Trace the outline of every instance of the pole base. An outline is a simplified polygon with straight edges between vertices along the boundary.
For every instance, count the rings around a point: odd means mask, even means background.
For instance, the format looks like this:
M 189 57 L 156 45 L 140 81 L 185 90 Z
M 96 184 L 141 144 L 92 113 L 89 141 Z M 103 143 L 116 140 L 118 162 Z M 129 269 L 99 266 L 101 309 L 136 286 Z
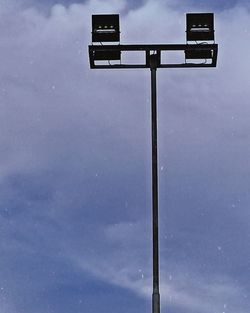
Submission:
M 152 313 L 160 313 L 160 294 L 158 293 L 153 293 L 152 296 Z

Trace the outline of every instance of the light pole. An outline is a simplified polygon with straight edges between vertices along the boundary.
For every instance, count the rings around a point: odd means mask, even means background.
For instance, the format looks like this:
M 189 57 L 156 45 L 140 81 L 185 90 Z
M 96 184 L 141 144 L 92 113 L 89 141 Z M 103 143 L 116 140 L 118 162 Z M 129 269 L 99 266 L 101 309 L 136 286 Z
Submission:
M 158 162 L 157 139 L 157 95 L 156 82 L 157 60 L 157 54 L 152 54 L 149 58 L 149 63 L 151 74 L 151 129 L 152 140 L 151 138 L 152 146 L 152 216 L 153 250 L 153 283 L 152 306 L 152 313 L 160 313 L 160 304 L 159 281 L 159 244 L 158 233 L 159 235 L 158 226 Z
M 152 206 L 153 262 L 153 281 L 152 304 L 152 313 L 160 313 L 159 271 L 159 245 L 158 214 L 158 162 L 157 139 L 157 107 L 156 72 L 158 68 L 187 68 L 216 67 L 217 59 L 218 45 L 214 43 L 214 18 L 213 13 L 190 13 L 186 15 L 186 44 L 156 44 L 120 45 L 120 35 L 119 14 L 99 15 L 92 15 L 92 45 L 89 45 L 89 60 L 91 69 L 118 69 L 149 68 L 151 72 L 151 124 L 152 146 Z M 132 51 L 139 51 L 144 55 L 143 62 L 135 64 L 122 63 L 122 54 L 131 52 Z M 162 54 L 170 51 L 183 51 L 184 62 L 174 63 L 166 62 L 162 62 Z M 109 44 L 116 41 L 116 44 Z

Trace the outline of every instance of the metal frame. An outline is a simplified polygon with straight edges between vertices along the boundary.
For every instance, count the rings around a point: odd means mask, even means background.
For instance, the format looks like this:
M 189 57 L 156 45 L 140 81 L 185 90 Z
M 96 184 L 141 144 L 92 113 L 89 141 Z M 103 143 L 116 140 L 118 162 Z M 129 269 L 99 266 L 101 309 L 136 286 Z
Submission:
M 218 44 L 156 44 L 122 45 L 89 45 L 89 53 L 90 69 L 121 69 L 128 68 L 126 69 L 137 68 L 150 68 L 148 60 L 148 56 L 156 52 L 159 56 L 159 61 L 156 68 L 179 68 L 216 67 L 217 62 Z M 117 64 L 96 64 L 94 56 L 95 51 L 104 51 L 109 52 L 118 51 L 122 52 L 131 51 L 140 51 L 145 52 L 145 64 L 125 64 L 121 63 Z M 212 63 L 180 63 L 176 64 L 170 63 L 161 63 L 161 51 L 183 51 L 185 60 L 185 51 L 205 51 L 212 51 Z

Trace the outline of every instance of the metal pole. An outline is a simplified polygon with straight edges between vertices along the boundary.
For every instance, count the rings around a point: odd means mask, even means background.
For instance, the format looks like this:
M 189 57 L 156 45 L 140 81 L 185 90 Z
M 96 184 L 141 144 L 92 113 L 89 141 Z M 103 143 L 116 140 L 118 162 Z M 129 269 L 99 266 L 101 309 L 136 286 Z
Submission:
M 157 100 L 156 81 L 157 59 L 157 55 L 153 53 L 149 58 L 151 74 L 151 116 L 152 138 L 152 216 L 153 238 L 153 283 L 152 306 L 152 313 L 160 313 L 160 304 L 159 281 L 159 250 L 158 227 L 158 183 L 157 146 Z

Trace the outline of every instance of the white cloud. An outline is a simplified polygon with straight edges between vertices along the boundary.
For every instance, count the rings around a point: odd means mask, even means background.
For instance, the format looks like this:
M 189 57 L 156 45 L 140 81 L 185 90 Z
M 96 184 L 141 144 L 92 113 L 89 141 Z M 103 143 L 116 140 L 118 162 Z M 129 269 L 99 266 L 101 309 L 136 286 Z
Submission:
M 101 254 L 102 258 L 97 258 L 96 255 L 86 254 L 78 255 L 72 250 L 68 251 L 68 256 L 75 265 L 82 270 L 90 273 L 95 277 L 104 281 L 132 291 L 139 296 L 150 300 L 152 291 L 151 264 L 151 257 L 148 250 L 149 238 L 145 239 L 145 235 L 149 230 L 142 222 L 135 223 L 117 224 L 107 227 L 104 231 L 105 236 L 98 239 L 102 242 L 105 252 Z M 213 273 L 209 275 L 196 272 L 192 267 L 184 263 L 176 263 L 163 259 L 161 262 L 161 268 L 160 272 L 161 276 L 160 290 L 162 306 L 164 308 L 176 308 L 192 312 L 203 312 L 207 313 L 214 312 L 234 312 L 247 313 L 247 291 L 242 288 L 239 284 L 228 277 Z M 166 272 L 167 268 L 174 268 L 172 275 Z

